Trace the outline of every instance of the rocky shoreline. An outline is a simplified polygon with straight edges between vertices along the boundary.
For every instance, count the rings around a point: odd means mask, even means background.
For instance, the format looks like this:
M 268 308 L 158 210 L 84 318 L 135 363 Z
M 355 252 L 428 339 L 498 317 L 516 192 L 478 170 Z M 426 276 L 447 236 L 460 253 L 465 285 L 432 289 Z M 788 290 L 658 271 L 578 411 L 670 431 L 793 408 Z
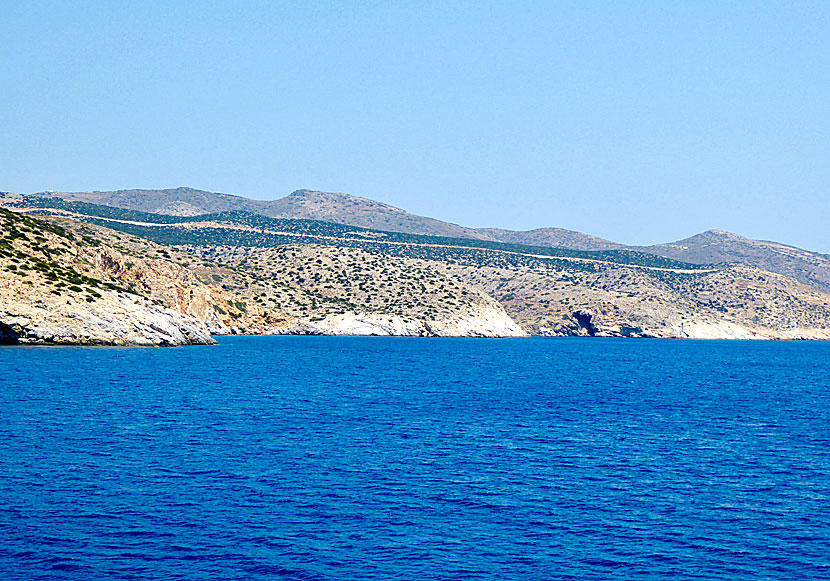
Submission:
M 560 336 L 761 340 L 768 339 L 830 340 L 830 326 L 809 324 L 821 320 L 829 297 L 781 277 L 773 280 L 781 285 L 781 293 L 765 290 L 766 304 L 775 316 L 766 319 L 774 324 L 752 326 L 750 317 L 739 318 L 710 308 L 697 310 L 655 292 L 641 298 L 605 290 L 607 281 L 575 280 L 576 272 L 554 279 L 538 267 L 494 269 L 380 255 L 357 249 L 294 244 L 275 248 L 241 247 L 173 247 L 110 229 L 63 218 L 42 220 L 0 208 L 0 344 L 148 346 L 211 345 L 216 335 L 299 335 L 499 338 L 503 337 Z M 731 286 L 743 285 L 742 296 L 755 291 L 744 283 L 759 272 L 751 271 Z M 791 297 L 799 311 L 788 311 L 781 297 Z M 630 283 L 646 289 L 649 280 L 639 278 Z M 548 300 L 552 289 L 559 293 L 560 302 Z M 634 269 L 619 276 L 633 278 Z
M 508 318 L 497 316 L 488 322 L 468 319 L 453 321 L 429 321 L 403 318 L 398 316 L 370 314 L 352 314 L 340 315 L 321 321 L 297 321 L 287 325 L 254 331 L 238 327 L 209 328 L 196 317 L 161 308 L 136 304 L 121 297 L 113 299 L 122 311 L 115 313 L 100 307 L 84 312 L 73 311 L 57 314 L 44 304 L 11 312 L 6 308 L 0 310 L 0 345 L 155 346 L 210 345 L 217 343 L 214 336 L 239 335 L 261 336 L 276 335 L 422 337 L 501 338 L 531 336 Z M 808 329 L 791 330 L 784 334 L 761 334 L 729 322 L 688 324 L 666 331 L 652 331 L 632 326 L 601 325 L 591 328 L 556 330 L 542 328 L 533 336 L 546 337 L 573 337 L 720 340 L 830 340 L 830 331 Z

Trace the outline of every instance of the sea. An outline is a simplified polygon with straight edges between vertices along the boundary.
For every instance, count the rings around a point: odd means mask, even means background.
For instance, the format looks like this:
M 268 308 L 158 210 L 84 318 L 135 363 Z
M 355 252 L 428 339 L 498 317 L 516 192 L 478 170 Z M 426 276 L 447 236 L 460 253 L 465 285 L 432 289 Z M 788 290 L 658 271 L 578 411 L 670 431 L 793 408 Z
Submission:
M 167 348 L 0 347 L 0 579 L 365 580 L 478 579 L 830 579 L 830 343 L 596 339 L 589 338 L 441 339 L 358 337 L 219 337 L 219 345 Z

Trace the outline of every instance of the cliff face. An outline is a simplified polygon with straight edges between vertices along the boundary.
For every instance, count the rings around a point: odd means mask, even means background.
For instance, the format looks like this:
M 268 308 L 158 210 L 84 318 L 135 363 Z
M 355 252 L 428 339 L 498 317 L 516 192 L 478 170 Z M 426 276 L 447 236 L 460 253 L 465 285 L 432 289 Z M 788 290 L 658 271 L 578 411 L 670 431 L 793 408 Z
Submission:
M 102 289 L 99 297 L 91 303 L 77 300 L 68 300 L 31 289 L 10 288 L 8 277 L 0 277 L 0 342 L 29 344 L 105 345 L 163 346 L 216 343 L 200 319 L 157 306 L 145 300 L 136 300 L 126 294 Z
M 89 272 L 95 272 L 90 255 L 106 260 L 106 255 L 96 250 L 94 238 L 85 240 L 60 228 L 0 209 L 2 236 L 0 243 L 0 341 L 5 343 L 119 345 L 164 345 L 209 344 L 214 342 L 206 325 L 198 317 L 168 308 L 111 281 L 91 276 Z

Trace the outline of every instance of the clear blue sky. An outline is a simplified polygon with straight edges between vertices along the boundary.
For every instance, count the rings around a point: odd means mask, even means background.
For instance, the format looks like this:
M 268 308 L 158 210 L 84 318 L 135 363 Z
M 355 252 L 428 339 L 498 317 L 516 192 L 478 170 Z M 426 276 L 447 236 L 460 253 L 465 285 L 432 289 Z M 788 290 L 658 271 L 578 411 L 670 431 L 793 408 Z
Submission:
M 0 2 L 0 190 L 19 192 L 188 186 L 264 199 L 277 199 L 300 187 L 345 192 L 380 200 L 413 212 L 468 225 L 525 229 L 546 226 L 571 228 L 626 243 L 652 243 L 677 239 L 713 227 L 830 253 L 830 2 L 462 2 L 458 3 L 162 2 Z

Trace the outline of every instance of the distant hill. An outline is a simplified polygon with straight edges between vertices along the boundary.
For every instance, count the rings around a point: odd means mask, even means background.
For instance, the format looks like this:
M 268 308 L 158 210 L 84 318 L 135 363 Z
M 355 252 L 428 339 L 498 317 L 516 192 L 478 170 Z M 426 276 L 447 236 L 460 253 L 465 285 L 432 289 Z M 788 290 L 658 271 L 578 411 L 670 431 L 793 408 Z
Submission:
M 483 228 L 475 230 L 480 234 L 494 240 L 507 243 L 534 246 L 543 246 L 563 248 L 578 250 L 607 250 L 626 249 L 624 245 L 586 234 L 570 230 L 558 228 L 543 228 L 526 231 L 515 231 L 492 228 Z
M 529 246 L 541 246 L 585 251 L 606 250 L 632 250 L 699 264 L 711 264 L 723 262 L 739 262 L 787 276 L 825 292 L 830 292 L 830 257 L 778 243 L 754 240 L 719 230 L 711 230 L 677 242 L 641 247 L 623 245 L 587 234 L 559 228 L 544 228 L 527 231 L 516 231 L 494 228 L 471 228 L 413 214 L 387 204 L 348 194 L 323 192 L 300 189 L 279 200 L 261 201 L 228 194 L 215 193 L 184 187 L 151 191 L 134 189 L 105 192 L 43 192 L 31 195 L 38 197 L 58 197 L 72 201 L 80 201 L 152 213 L 179 216 L 191 216 L 231 211 L 243 211 L 275 218 L 310 219 L 393 232 L 499 242 Z
M 229 194 L 213 193 L 187 187 L 180 187 L 172 189 L 153 190 L 149 189 L 132 189 L 113 191 L 67 192 L 41 192 L 31 195 L 35 197 L 58 197 L 66 200 L 86 202 L 152 213 L 182 216 L 187 216 L 235 210 L 263 213 L 268 209 L 269 202 L 263 202 Z
M 269 203 L 269 216 L 283 218 L 301 218 L 335 222 L 349 225 L 382 230 L 415 234 L 478 239 L 488 239 L 476 230 L 431 218 L 415 215 L 390 205 L 364 198 L 340 193 L 330 193 L 306 190 L 298 190 L 283 198 Z
M 725 262 L 735 262 L 747 264 L 786 276 L 825 292 L 830 292 L 830 256 L 805 250 L 775 242 L 755 240 L 720 230 L 710 230 L 676 242 L 643 247 L 632 247 L 632 249 L 643 251 L 689 263 L 706 264 Z
M 227 194 L 215 193 L 184 187 L 174 189 L 152 190 L 121 190 L 109 192 L 41 192 L 33 195 L 39 197 L 58 197 L 72 201 L 80 201 L 152 213 L 180 216 L 190 216 L 228 211 L 244 211 L 276 218 L 312 219 L 398 232 L 480 239 L 485 238 L 474 229 L 415 215 L 386 204 L 347 194 L 298 190 L 281 199 L 270 201 L 260 201 Z

